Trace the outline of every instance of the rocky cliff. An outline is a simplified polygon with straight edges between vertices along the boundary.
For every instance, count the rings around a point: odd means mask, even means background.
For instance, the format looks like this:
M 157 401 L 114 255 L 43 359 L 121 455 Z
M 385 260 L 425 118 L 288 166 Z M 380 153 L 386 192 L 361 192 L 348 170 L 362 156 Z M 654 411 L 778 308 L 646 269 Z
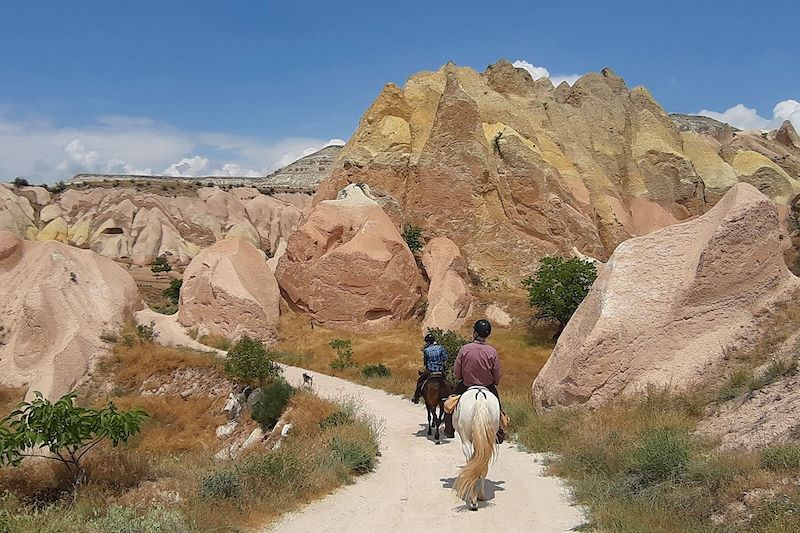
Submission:
M 759 134 L 733 131 L 721 140 L 705 132 L 681 131 L 643 87 L 631 89 L 609 69 L 581 77 L 573 86 L 563 83 L 556 88 L 545 78 L 534 81 L 528 73 L 501 59 L 482 73 L 450 63 L 436 72 L 422 72 L 411 77 L 403 88 L 389 83 L 362 117 L 359 127 L 339 155 L 332 174 L 319 188 L 314 202 L 332 198 L 349 183 L 367 182 L 396 223 L 422 226 L 428 236 L 448 236 L 462 249 L 474 278 L 481 278 L 485 284 L 513 281 L 533 269 L 543 255 L 579 253 L 606 260 L 620 242 L 708 211 L 735 182 L 750 182 L 779 202 L 787 202 L 798 190 L 800 150 Z

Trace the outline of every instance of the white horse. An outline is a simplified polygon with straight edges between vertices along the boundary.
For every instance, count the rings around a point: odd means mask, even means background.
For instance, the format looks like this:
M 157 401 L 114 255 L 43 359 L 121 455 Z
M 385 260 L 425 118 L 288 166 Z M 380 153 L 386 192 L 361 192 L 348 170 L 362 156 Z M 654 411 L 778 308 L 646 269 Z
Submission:
M 470 510 L 477 511 L 477 502 L 485 500 L 485 480 L 490 463 L 498 451 L 495 445 L 496 434 L 500 423 L 500 405 L 498 399 L 488 389 L 478 386 L 469 388 L 461 397 L 453 414 L 453 424 L 460 437 L 464 454 L 467 461 L 454 483 L 454 487 L 459 497 L 469 505 Z

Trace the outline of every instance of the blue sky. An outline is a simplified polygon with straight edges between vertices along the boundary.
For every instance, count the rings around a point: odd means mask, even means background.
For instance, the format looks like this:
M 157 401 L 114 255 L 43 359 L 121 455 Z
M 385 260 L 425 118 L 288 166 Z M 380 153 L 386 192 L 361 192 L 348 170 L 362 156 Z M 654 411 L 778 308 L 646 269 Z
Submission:
M 481 70 L 501 57 L 546 68 L 552 76 L 577 75 L 609 66 L 632 86 L 645 84 L 668 112 L 731 111 L 719 116 L 760 128 L 773 119 L 773 108 L 780 102 L 800 100 L 800 2 L 688 1 L 656 2 L 511 2 L 433 1 L 375 2 L 138 1 L 132 2 L 88 1 L 59 2 L 4 0 L 0 6 L 0 179 L 23 174 L 49 180 L 79 171 L 167 171 L 186 174 L 265 172 L 333 139 L 348 139 L 361 115 L 387 81 L 402 83 L 415 71 L 436 69 L 449 60 Z

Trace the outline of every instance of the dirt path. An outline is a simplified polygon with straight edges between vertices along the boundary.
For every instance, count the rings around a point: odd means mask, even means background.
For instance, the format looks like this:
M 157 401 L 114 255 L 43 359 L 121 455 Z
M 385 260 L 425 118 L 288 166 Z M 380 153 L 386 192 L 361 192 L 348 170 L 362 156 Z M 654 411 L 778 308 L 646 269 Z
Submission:
M 477 512 L 469 512 L 451 489 L 452 481 L 465 461 L 458 438 L 447 440 L 438 446 L 426 436 L 425 409 L 397 396 L 329 376 L 314 373 L 314 391 L 326 398 L 355 397 L 383 426 L 380 461 L 374 472 L 360 478 L 352 485 L 340 489 L 326 498 L 310 504 L 301 511 L 287 515 L 266 531 L 307 533 L 316 532 L 434 531 L 459 532 L 486 531 L 522 532 L 555 532 L 568 531 L 584 522 L 580 509 L 569 505 L 567 492 L 557 478 L 543 476 L 541 455 L 523 453 L 510 444 L 502 444 L 498 460 L 490 469 L 486 485 L 488 501 L 482 503 Z M 286 366 L 285 377 L 296 387 L 302 384 L 302 369 Z
M 567 491 L 557 478 L 543 476 L 542 455 L 521 452 L 510 444 L 502 444 L 498 460 L 490 469 L 486 485 L 487 501 L 481 503 L 478 512 L 470 512 L 451 489 L 454 478 L 465 461 L 458 438 L 445 440 L 438 446 L 427 436 L 425 408 L 395 395 L 322 374 L 314 373 L 314 390 L 321 396 L 332 399 L 353 398 L 382 425 L 381 457 L 374 472 L 358 478 L 354 484 L 340 489 L 323 499 L 312 503 L 299 512 L 286 515 L 267 530 L 284 533 L 354 533 L 435 531 L 456 532 L 490 531 L 543 533 L 568 531 L 584 522 L 580 509 L 569 504 Z M 210 349 L 190 339 L 174 318 L 147 310 L 137 313 L 137 320 L 146 323 L 153 322 L 161 343 Z M 303 369 L 285 366 L 285 376 L 292 385 L 301 386 Z

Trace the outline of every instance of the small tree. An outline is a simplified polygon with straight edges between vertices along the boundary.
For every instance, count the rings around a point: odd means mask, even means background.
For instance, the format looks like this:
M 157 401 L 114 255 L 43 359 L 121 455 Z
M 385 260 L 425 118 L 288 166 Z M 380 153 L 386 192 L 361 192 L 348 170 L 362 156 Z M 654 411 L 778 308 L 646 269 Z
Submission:
M 74 404 L 76 393 L 69 393 L 53 403 L 43 397 L 41 393 L 36 391 L 34 401 L 21 403 L 16 410 L 0 422 L 0 464 L 18 466 L 24 457 L 41 457 L 61 462 L 68 470 L 73 486 L 78 487 L 85 479 L 86 475 L 82 460 L 86 453 L 104 440 L 109 439 L 114 446 L 124 443 L 139 432 L 148 414 L 142 410 L 119 411 L 111 401 L 101 410 L 80 407 Z M 40 449 L 48 449 L 51 455 L 44 454 Z
M 258 401 L 253 407 L 251 417 L 260 424 L 265 431 L 274 427 L 281 417 L 295 390 L 287 382 L 282 379 L 276 379 L 263 387 Z
M 424 243 L 422 237 L 422 228 L 411 225 L 405 225 L 402 235 L 408 246 L 411 251 L 416 254 L 422 250 Z
M 245 335 L 238 340 L 228 352 L 225 364 L 225 370 L 230 374 L 248 382 L 255 382 L 262 387 L 270 380 L 279 377 L 282 373 L 282 369 L 274 362 L 271 354 L 267 351 L 262 342 Z
M 180 291 L 182 284 L 182 279 L 173 279 L 170 283 L 169 287 L 162 291 L 163 296 L 170 300 L 175 306 L 179 303 Z
M 448 356 L 445 365 L 445 371 L 449 380 L 455 384 L 456 379 L 453 370 L 455 360 L 462 346 L 470 342 L 470 340 L 459 335 L 451 330 L 445 331 L 439 328 L 429 328 L 426 332 L 433 335 L 436 342 L 445 348 Z
M 351 342 L 349 339 L 335 339 L 329 342 L 329 346 L 336 351 L 336 358 L 330 362 L 330 368 L 338 370 L 354 366 L 352 359 L 353 353 Z
M 538 320 L 551 320 L 557 323 L 558 328 L 554 338 L 558 338 L 569 320 L 588 293 L 597 275 L 595 265 L 590 262 L 574 258 L 565 260 L 559 257 L 546 257 L 541 260 L 539 267 L 534 276 L 526 279 L 522 282 L 529 292 L 529 304 L 538 309 L 534 317 Z
M 159 255 L 155 260 L 151 267 L 151 271 L 155 273 L 160 272 L 168 272 L 172 270 L 169 264 L 165 255 Z
M 29 182 L 25 178 L 21 177 L 17 177 L 13 180 L 12 184 L 13 182 L 14 187 L 24 187 L 29 186 Z

